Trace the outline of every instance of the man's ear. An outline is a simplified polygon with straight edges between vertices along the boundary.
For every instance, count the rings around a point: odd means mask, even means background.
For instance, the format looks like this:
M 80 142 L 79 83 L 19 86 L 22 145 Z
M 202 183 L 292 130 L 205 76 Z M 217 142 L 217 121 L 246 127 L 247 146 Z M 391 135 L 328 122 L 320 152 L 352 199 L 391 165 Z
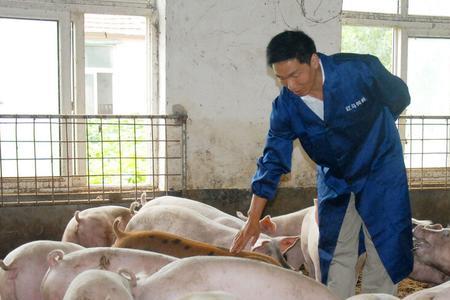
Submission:
M 319 61 L 320 61 L 319 57 L 317 53 L 313 53 L 311 56 L 310 62 L 310 66 L 316 69 L 320 67 Z

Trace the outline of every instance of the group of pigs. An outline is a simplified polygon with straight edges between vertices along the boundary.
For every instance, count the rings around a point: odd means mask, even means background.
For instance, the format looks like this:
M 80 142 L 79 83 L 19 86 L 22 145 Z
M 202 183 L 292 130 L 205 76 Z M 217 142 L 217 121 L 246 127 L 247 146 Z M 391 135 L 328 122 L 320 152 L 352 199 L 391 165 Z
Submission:
M 245 216 L 235 217 L 203 203 L 179 197 L 165 196 L 148 201 L 144 192 L 139 202 L 133 203 L 129 209 L 117 206 L 104 206 L 77 211 L 67 225 L 61 241 L 38 241 L 27 243 L 10 252 L 0 263 L 0 300 L 45 300 L 118 299 L 199 300 L 216 299 L 220 300 L 323 299 L 337 299 L 328 289 L 317 280 L 320 276 L 318 253 L 318 234 L 316 208 L 312 206 L 294 213 L 275 217 L 266 216 L 260 221 L 261 235 L 254 245 L 240 255 L 251 259 L 234 258 L 227 250 L 237 232 L 244 224 Z M 419 225 L 414 228 L 415 246 L 415 263 L 411 278 L 432 284 L 436 286 L 410 295 L 404 299 L 450 299 L 450 242 L 449 229 L 438 225 Z M 399 299 L 393 296 L 378 294 L 360 295 L 348 299 Z M 304 276 L 299 270 L 303 264 L 311 278 Z M 361 256 L 357 268 L 362 268 L 365 256 Z

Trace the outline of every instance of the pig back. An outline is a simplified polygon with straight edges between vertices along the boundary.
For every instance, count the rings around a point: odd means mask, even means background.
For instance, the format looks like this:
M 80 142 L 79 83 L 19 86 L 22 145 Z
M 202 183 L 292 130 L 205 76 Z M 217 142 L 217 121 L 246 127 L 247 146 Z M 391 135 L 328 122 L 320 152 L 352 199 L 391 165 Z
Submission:
M 62 299 L 65 292 L 73 278 L 83 271 L 94 269 L 109 270 L 114 272 L 124 268 L 143 275 L 148 276 L 156 272 L 165 265 L 176 260 L 176 258 L 161 254 L 140 250 L 103 247 L 97 247 L 95 248 L 88 248 L 80 251 L 65 255 L 59 251 L 54 251 L 50 253 L 48 258 L 49 264 L 49 268 L 42 282 L 42 289 L 43 299 L 50 300 Z
M 197 201 L 185 198 L 172 196 L 161 196 L 163 197 L 158 197 L 145 203 L 145 204 L 137 214 L 144 212 L 145 210 L 154 206 L 164 205 L 177 206 L 193 210 L 194 211 L 211 220 L 215 221 L 219 223 L 236 229 L 240 229 L 244 224 L 244 222 L 238 218 L 224 212 L 210 205 Z
M 244 260 L 232 257 L 203 257 L 187 258 L 171 263 L 138 285 L 135 300 L 149 300 L 158 299 L 175 300 L 188 293 L 203 291 L 221 291 L 234 295 L 241 300 L 267 300 L 280 299 L 287 300 L 310 299 L 333 300 L 337 299 L 325 286 L 296 272 L 250 260 Z
M 191 239 L 227 248 L 231 245 L 231 242 L 238 230 L 213 221 L 194 211 L 186 208 L 172 205 L 151 206 L 145 210 L 133 216 L 126 227 L 125 231 L 137 231 L 154 230 L 167 232 Z
M 87 270 L 77 275 L 70 284 L 64 296 L 63 300 L 97 299 L 120 300 L 134 300 L 131 291 L 131 281 L 120 275 L 121 270 L 117 273 L 103 270 Z
M 76 211 L 66 226 L 62 237 L 62 241 L 66 241 L 76 243 L 86 247 L 98 247 L 111 246 L 114 242 L 115 237 L 112 230 L 112 226 L 115 219 L 119 218 L 121 222 L 121 226 L 125 227 L 132 215 L 130 209 L 124 207 L 111 205 L 89 208 L 82 211 Z

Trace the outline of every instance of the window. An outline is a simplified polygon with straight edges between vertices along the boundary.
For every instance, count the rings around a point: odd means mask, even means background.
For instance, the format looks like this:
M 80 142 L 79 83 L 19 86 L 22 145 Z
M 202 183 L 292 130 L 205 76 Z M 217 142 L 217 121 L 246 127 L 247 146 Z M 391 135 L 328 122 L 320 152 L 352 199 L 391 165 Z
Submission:
M 343 0 L 343 18 L 341 50 L 345 52 L 368 53 L 378 56 L 387 69 L 404 79 L 408 84 L 412 98 L 411 103 L 406 112 L 407 115 L 449 115 L 450 91 L 448 85 L 443 82 L 449 74 L 448 61 L 450 30 L 450 18 L 441 17 L 433 20 L 424 15 L 443 16 L 450 15 L 450 2 L 445 0 L 432 0 L 434 5 L 430 5 L 430 1 L 409 0 L 409 12 L 401 8 L 406 6 L 407 0 L 362 1 L 358 0 Z
M 58 62 L 58 22 L 28 19 L 0 18 L 0 35 L 2 39 L 2 44 L 0 48 L 0 81 L 2 85 L 0 92 L 0 111 L 5 114 L 15 114 L 20 113 L 24 114 L 39 113 L 44 114 L 59 113 Z
M 446 0 L 425 0 L 371 1 L 343 0 L 342 27 L 342 39 L 341 50 L 347 52 L 368 53 L 378 56 L 385 66 L 407 82 L 411 96 L 411 103 L 399 121 L 399 131 L 404 143 L 404 154 L 406 166 L 410 169 L 409 179 L 411 184 L 420 182 L 421 186 L 439 186 L 443 183 L 449 186 L 450 148 L 450 88 L 447 82 L 450 75 L 450 6 L 450 2 Z
M 0 110 L 2 114 L 57 114 L 59 110 L 58 41 L 58 20 L 43 20 L 8 18 L 0 18 L 0 35 L 2 39 L 2 45 L 0 49 L 0 81 L 2 85 L 0 92 Z M 1 136 L 0 153 L 3 160 L 2 169 L 2 174 L 7 177 L 20 175 L 25 176 L 49 176 L 53 169 L 51 160 L 40 160 L 35 163 L 30 159 L 35 154 L 39 157 L 48 157 L 52 151 L 58 153 L 58 147 L 52 147 L 48 144 L 37 143 L 33 149 L 27 141 L 34 139 L 45 140 L 49 129 L 44 127 L 51 126 L 54 132 L 58 133 L 58 126 L 54 125 L 33 124 L 32 119 L 18 127 L 11 119 L 0 126 Z M 58 174 L 59 167 L 55 167 L 54 172 Z
M 408 114 L 415 115 L 450 115 L 450 85 L 448 84 L 450 76 L 450 38 L 423 38 L 413 37 L 408 39 L 408 68 L 407 75 L 410 92 L 414 96 L 414 100 L 408 109 Z
M 409 14 L 415 15 L 438 16 L 445 16 L 450 17 L 450 2 L 447 0 L 426 0 L 428 1 L 420 0 L 409 0 L 408 10 L 409 8 Z
M 144 0 L 129 2 L 94 0 L 82 5 L 70 4 L 62 0 L 54 0 L 51 5 L 24 4 L 20 1 L 10 1 L 6 4 L 0 4 L 0 35 L 2 39 L 0 50 L 0 81 L 2 85 L 0 92 L 0 114 L 36 114 L 55 115 L 59 114 L 128 115 L 150 114 L 154 95 L 152 82 L 156 82 L 151 76 L 151 61 L 155 47 L 152 42 L 155 26 L 150 26 L 154 9 Z M 20 118 L 20 123 L 3 119 L 0 125 L 0 177 L 24 177 L 81 175 L 85 176 L 104 171 L 75 157 L 90 158 L 99 156 L 96 142 L 75 144 L 66 141 L 77 139 L 85 142 L 99 133 L 115 136 L 122 133 L 122 138 L 127 139 L 131 127 L 134 140 L 149 136 L 148 126 L 124 124 L 120 126 L 102 126 L 98 120 L 91 118 L 93 124 L 63 123 L 64 118 L 52 117 L 46 119 Z M 143 154 L 130 150 L 132 146 L 124 146 L 123 150 L 133 163 L 120 168 L 131 174 L 129 165 L 136 170 L 143 165 L 136 156 Z M 139 149 L 148 153 L 154 151 L 147 145 Z M 154 166 L 144 166 L 146 174 Z M 113 151 L 105 144 L 105 153 Z
M 150 114 L 146 101 L 147 97 L 146 93 L 147 89 L 146 83 L 149 82 L 146 67 L 147 56 L 146 41 L 146 18 L 137 16 L 85 14 L 85 45 L 86 67 L 86 114 Z

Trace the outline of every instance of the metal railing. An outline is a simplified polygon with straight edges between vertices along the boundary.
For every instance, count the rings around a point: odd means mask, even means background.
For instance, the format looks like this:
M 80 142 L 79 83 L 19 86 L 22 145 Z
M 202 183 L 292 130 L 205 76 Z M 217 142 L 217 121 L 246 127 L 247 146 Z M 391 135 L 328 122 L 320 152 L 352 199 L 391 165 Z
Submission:
M 398 126 L 403 145 L 405 163 L 407 168 L 409 185 L 410 189 L 450 189 L 450 116 L 400 116 L 398 122 Z
M 186 184 L 186 116 L 175 115 L 171 116 L 137 115 L 0 115 L 0 206 L 11 206 L 49 204 L 88 203 L 102 201 L 129 201 L 138 198 L 141 192 L 146 191 L 150 197 L 176 191 L 184 191 Z

